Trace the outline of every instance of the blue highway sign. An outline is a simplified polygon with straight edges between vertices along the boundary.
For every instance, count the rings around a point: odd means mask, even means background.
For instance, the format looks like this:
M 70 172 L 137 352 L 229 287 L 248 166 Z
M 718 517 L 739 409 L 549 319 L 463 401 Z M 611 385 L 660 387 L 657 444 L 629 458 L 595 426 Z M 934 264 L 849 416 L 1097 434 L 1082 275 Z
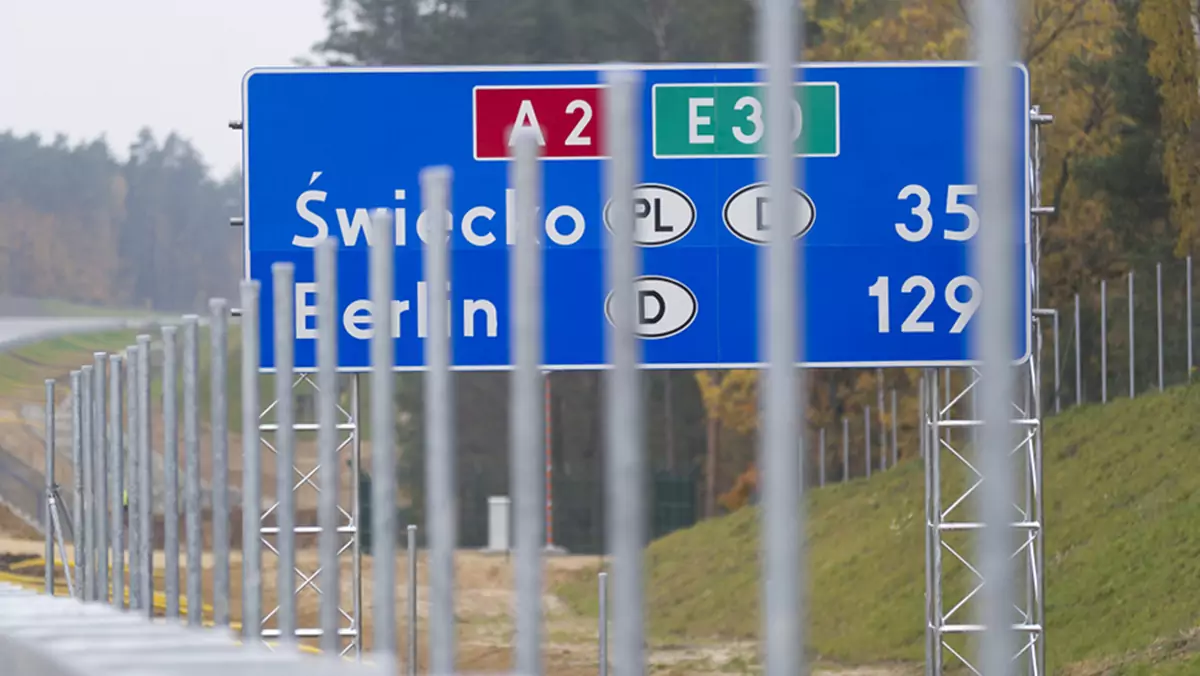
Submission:
M 313 247 L 322 237 L 338 237 L 339 360 L 342 371 L 368 370 L 370 338 L 376 327 L 393 333 L 397 369 L 422 369 L 429 293 L 422 271 L 422 239 L 426 234 L 417 176 L 425 166 L 447 165 L 453 170 L 450 290 L 451 325 L 453 366 L 467 371 L 510 367 L 509 247 L 515 206 L 508 184 L 508 134 L 514 126 L 535 127 L 542 141 L 545 316 L 544 359 L 546 369 L 603 368 L 606 327 L 603 68 L 589 67 L 255 69 L 243 79 L 246 276 L 262 281 L 262 368 L 274 367 L 271 264 L 282 261 L 295 264 L 296 369 L 315 369 L 316 318 Z M 969 343 L 982 293 L 969 268 L 969 245 L 979 226 L 976 186 L 970 176 L 969 87 L 976 68 L 966 63 L 806 64 L 795 90 L 792 136 L 804 183 L 794 192 L 796 220 L 789 225 L 803 251 L 803 364 L 833 367 L 948 366 L 971 364 Z M 760 162 L 765 95 L 754 65 L 671 65 L 642 67 L 640 182 L 634 194 L 642 277 L 637 282 L 643 364 L 652 368 L 733 368 L 759 365 L 758 261 L 767 239 Z M 1029 240 L 1029 81 L 1026 69 L 1014 64 L 1014 221 L 1008 225 L 1019 268 L 1015 271 L 1014 361 L 1028 356 L 1031 330 Z M 389 317 L 372 317 L 368 289 L 369 245 L 395 247 L 395 297 Z M 395 242 L 373 242 L 368 229 L 371 209 L 395 210 Z

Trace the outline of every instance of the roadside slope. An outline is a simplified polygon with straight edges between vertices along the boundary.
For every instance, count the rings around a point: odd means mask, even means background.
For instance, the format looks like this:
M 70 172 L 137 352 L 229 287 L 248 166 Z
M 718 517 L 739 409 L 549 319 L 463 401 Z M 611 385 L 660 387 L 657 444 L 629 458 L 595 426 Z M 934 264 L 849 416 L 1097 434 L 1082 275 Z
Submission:
M 1190 664 L 1200 650 L 1194 631 L 1200 599 L 1200 501 L 1200 385 L 1068 412 L 1049 421 L 1045 434 L 1047 622 L 1050 672 L 1072 665 L 1071 673 L 1084 674 L 1118 664 L 1136 674 L 1158 660 Z M 846 664 L 922 661 L 924 588 L 923 469 L 912 461 L 874 478 L 814 491 L 809 501 L 810 605 L 810 645 L 820 658 Z M 673 534 L 650 545 L 647 562 L 649 629 L 659 642 L 745 640 L 758 634 L 757 512 L 751 508 Z M 583 575 L 559 587 L 558 592 L 580 612 L 595 613 L 595 578 Z M 956 587 L 967 582 L 960 568 L 954 570 Z

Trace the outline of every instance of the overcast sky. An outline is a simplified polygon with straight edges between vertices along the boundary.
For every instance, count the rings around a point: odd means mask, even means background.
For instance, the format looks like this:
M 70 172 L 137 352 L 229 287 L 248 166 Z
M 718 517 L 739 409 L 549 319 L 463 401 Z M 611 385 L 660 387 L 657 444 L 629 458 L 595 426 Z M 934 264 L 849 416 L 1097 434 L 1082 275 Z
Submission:
M 104 135 L 120 159 L 141 127 L 150 126 L 160 138 L 173 129 L 193 142 L 215 173 L 222 177 L 240 164 L 240 135 L 226 127 L 228 120 L 240 118 L 242 74 L 253 66 L 291 65 L 325 35 L 322 0 L 0 0 L 0 131 L 39 132 L 49 140 L 60 131 L 76 142 Z

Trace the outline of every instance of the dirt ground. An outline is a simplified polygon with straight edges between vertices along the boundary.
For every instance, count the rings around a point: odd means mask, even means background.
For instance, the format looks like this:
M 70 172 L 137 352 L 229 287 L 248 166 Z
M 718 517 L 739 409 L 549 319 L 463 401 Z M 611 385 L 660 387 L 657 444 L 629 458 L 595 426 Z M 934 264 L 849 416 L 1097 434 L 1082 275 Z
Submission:
M 506 556 L 470 551 L 458 551 L 455 565 L 458 665 L 464 672 L 501 672 L 511 667 L 512 610 L 514 603 L 511 562 Z M 595 676 L 598 656 L 596 617 L 583 617 L 569 610 L 560 599 L 549 593 L 543 596 L 542 606 L 545 619 L 544 658 L 545 674 L 568 676 Z M 759 673 L 753 666 L 758 645 L 751 642 L 725 642 L 687 645 L 648 645 L 649 673 L 667 676 L 706 676 Z M 418 669 L 426 668 L 425 624 L 429 612 L 425 552 L 418 557 L 417 601 Z M 547 589 L 562 576 L 582 570 L 599 570 L 600 560 L 593 556 L 555 556 L 544 559 Z M 396 560 L 396 615 L 398 623 L 398 643 L 402 655 L 407 655 L 407 606 L 409 595 L 406 560 L 403 554 Z M 846 676 L 906 676 L 917 673 L 908 665 L 881 665 L 855 668 L 828 667 L 815 669 L 813 673 Z M 371 586 L 373 562 L 365 556 L 362 562 L 363 598 L 363 647 L 369 651 L 373 644 Z M 308 586 L 297 595 L 298 627 L 317 627 L 321 596 Z M 17 536 L 0 537 L 0 558 L 41 555 L 42 542 Z M 275 607 L 277 584 L 273 554 L 264 549 L 263 603 L 265 616 Z M 231 617 L 237 623 L 241 616 L 241 555 L 235 551 L 231 555 Z M 351 559 L 343 557 L 341 573 L 342 608 L 352 606 Z M 206 606 L 212 602 L 213 558 L 207 551 L 202 560 L 203 596 Z M 298 551 L 296 567 L 310 574 L 318 568 L 315 550 Z M 163 570 L 165 558 L 160 550 L 154 556 L 156 592 L 164 588 Z M 41 578 L 41 566 L 20 571 Z M 263 627 L 277 628 L 275 618 L 268 618 Z M 181 565 L 181 579 L 186 579 L 186 566 Z M 315 639 L 305 639 L 306 644 L 316 647 Z M 205 608 L 206 619 L 212 609 Z M 342 626 L 350 626 L 345 617 Z
M 501 671 L 511 667 L 511 610 L 514 606 L 511 563 L 505 556 L 460 550 L 456 557 L 456 615 L 458 630 L 458 663 L 461 670 L 478 672 Z M 594 676 L 597 666 L 597 620 L 572 613 L 554 594 L 543 596 L 546 645 L 544 656 L 546 673 L 567 676 Z M 753 644 L 712 646 L 671 646 L 652 649 L 650 659 L 657 674 L 695 674 L 742 673 L 721 668 L 729 663 L 746 664 L 753 655 Z M 404 556 L 397 559 L 396 613 L 401 654 L 407 654 L 407 607 L 409 592 Z M 418 617 L 418 661 L 421 669 L 426 663 L 424 627 L 429 611 L 424 551 L 418 557 L 417 603 Z M 596 569 L 600 562 L 596 557 L 564 556 L 546 558 L 546 580 L 548 588 L 556 578 L 583 569 Z M 365 557 L 362 563 L 363 595 L 363 646 L 370 651 L 373 640 L 370 586 L 373 575 L 372 561 Z M 298 627 L 317 627 L 321 596 L 308 586 L 297 595 Z M 272 554 L 264 550 L 263 607 L 267 614 L 275 607 L 277 584 Z M 42 554 L 42 542 L 18 537 L 0 538 L 0 553 L 35 556 Z M 241 620 L 241 555 L 235 551 L 231 558 L 231 614 L 234 621 Z M 341 568 L 342 607 L 352 606 L 352 562 L 345 556 Z M 211 604 L 213 572 L 210 552 L 203 557 L 203 598 Z M 298 551 L 297 567 L 309 574 L 318 568 L 315 551 Z M 156 590 L 162 590 L 164 557 L 161 551 L 155 554 Z M 275 617 L 264 622 L 266 628 L 277 628 Z M 41 567 L 21 571 L 39 577 Z M 350 625 L 343 617 L 343 628 Z
M 512 609 L 515 601 L 512 564 L 506 556 L 459 550 L 455 564 L 458 665 L 463 671 L 498 672 L 511 668 Z M 549 592 L 543 596 L 545 674 L 568 676 L 592 676 L 598 671 L 597 619 L 576 614 Z M 755 673 L 757 644 L 748 641 L 679 645 L 651 645 L 646 648 L 651 674 L 684 676 Z M 43 466 L 41 407 L 26 402 L 0 400 L 0 445 L 35 469 Z M 40 557 L 44 551 L 40 536 L 19 519 L 0 506 L 0 562 L 21 556 Z M 291 472 L 296 489 L 297 523 L 315 523 L 316 489 L 303 483 L 303 475 L 316 467 L 316 444 L 312 434 L 298 434 L 296 454 L 301 473 Z M 554 581 L 582 570 L 600 570 L 601 562 L 596 556 L 552 556 L 545 559 L 546 589 L 553 589 Z M 405 555 L 396 560 L 398 640 L 402 655 L 407 655 L 407 605 L 410 593 Z M 428 613 L 425 555 L 422 551 L 418 559 L 417 601 L 418 663 L 422 670 L 425 664 L 425 624 Z M 363 647 L 369 651 L 373 643 L 372 583 L 374 562 L 368 557 L 362 557 Z M 309 584 L 297 594 L 298 627 L 317 627 L 321 596 Z M 271 549 L 263 548 L 263 605 L 266 616 L 276 606 L 277 568 Z M 873 667 L 816 669 L 814 673 L 850 676 L 897 676 L 915 673 L 910 667 L 882 665 Z M 264 510 L 272 503 L 277 479 L 275 458 L 268 445 L 274 437 L 268 433 L 262 446 Z M 231 502 L 239 505 L 241 481 L 241 438 L 232 435 L 229 442 Z M 214 561 L 210 551 L 211 516 L 205 515 L 202 598 L 211 605 Z M 233 551 L 231 558 L 231 615 L 234 622 L 241 621 L 241 552 Z M 297 568 L 308 575 L 319 569 L 311 538 L 297 538 Z M 352 562 L 348 554 L 341 557 L 341 607 L 353 607 Z M 211 476 L 210 434 L 207 423 L 201 427 L 201 471 L 206 487 Z M 61 453 L 70 454 L 69 407 L 60 407 L 62 424 L 56 437 Z M 341 465 L 341 504 L 349 506 L 352 487 L 351 475 L 343 461 L 351 455 L 347 444 Z M 154 556 L 157 592 L 164 589 L 165 556 L 160 549 Z M 235 511 L 230 518 L 231 542 L 241 541 L 241 515 Z M 73 485 L 69 464 L 60 463 L 55 474 L 61 486 Z M 370 465 L 370 445 L 363 442 L 361 457 L 364 468 Z M 161 438 L 161 418 L 155 415 L 151 438 Z M 40 579 L 41 567 L 19 571 Z M 157 519 L 155 541 L 161 543 L 162 519 Z M 263 626 L 275 629 L 277 620 L 270 616 Z M 315 638 L 303 641 L 315 648 Z M 343 627 L 350 626 L 348 618 L 343 618 Z M 161 476 L 161 463 L 154 474 Z

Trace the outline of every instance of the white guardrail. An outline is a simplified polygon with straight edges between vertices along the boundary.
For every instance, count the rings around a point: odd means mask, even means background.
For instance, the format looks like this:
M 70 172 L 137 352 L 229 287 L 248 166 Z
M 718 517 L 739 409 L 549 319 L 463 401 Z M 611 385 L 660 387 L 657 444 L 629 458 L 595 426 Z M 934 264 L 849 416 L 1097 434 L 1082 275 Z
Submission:
M 83 603 L 70 597 L 50 596 L 12 584 L 0 582 L 0 672 L 8 676 L 274 676 L 382 676 L 387 672 L 379 665 L 286 650 L 273 651 L 261 645 L 243 645 L 229 629 L 188 628 L 182 624 L 157 621 L 97 603 Z

